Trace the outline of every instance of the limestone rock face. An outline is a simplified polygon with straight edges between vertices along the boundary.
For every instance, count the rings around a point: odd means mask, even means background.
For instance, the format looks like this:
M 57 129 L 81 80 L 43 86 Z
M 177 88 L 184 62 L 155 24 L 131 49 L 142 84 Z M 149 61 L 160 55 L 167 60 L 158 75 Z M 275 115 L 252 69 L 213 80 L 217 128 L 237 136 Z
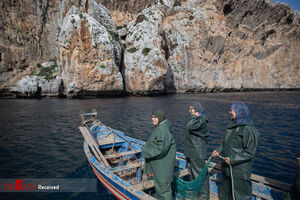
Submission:
M 159 34 L 159 25 L 162 21 L 162 13 L 157 6 L 153 6 L 146 9 L 137 17 L 136 21 L 130 23 L 128 27 L 128 34 L 126 38 L 127 49 L 124 54 L 125 76 L 125 80 L 126 88 L 128 92 L 140 94 L 155 93 L 158 91 L 164 91 L 164 75 L 166 74 L 168 67 L 167 63 L 165 59 L 163 50 L 160 47 L 161 40 Z
M 112 20 L 111 14 L 109 10 L 107 8 L 93 0 L 90 0 L 87 8 L 87 13 L 102 25 L 108 30 L 112 30 L 112 31 L 116 32 L 116 28 L 114 23 Z
M 172 7 L 165 4 L 156 5 L 145 9 L 137 18 L 135 22 L 130 24 L 126 41 L 127 49 L 124 57 L 126 84 L 128 92 L 148 90 L 153 86 L 152 82 L 157 83 L 156 89 L 163 92 L 174 89 L 178 92 L 185 92 L 259 89 L 292 88 L 300 88 L 300 76 L 299 63 L 300 59 L 299 48 L 300 37 L 299 14 L 284 4 L 270 3 L 263 1 L 207 1 L 189 1 L 178 3 L 174 2 Z M 156 58 L 165 58 L 168 67 L 155 68 L 148 63 L 154 63 Z M 154 50 L 153 54 L 147 57 L 143 55 L 141 50 L 147 46 Z M 159 84 L 163 78 L 167 84 Z M 154 13 L 152 18 L 145 13 Z M 134 53 L 128 53 L 135 49 Z
M 56 57 L 55 38 L 57 31 L 57 25 L 54 14 L 57 10 L 58 6 L 55 0 L 40 1 L 30 0 L 22 0 L 16 1 L 4 0 L 0 2 L 0 63 L 0 91 L 5 91 L 9 92 L 11 87 L 16 86 L 17 82 L 29 74 L 32 69 L 35 68 L 36 64 L 48 61 Z
M 128 23 L 131 21 L 135 20 L 137 15 L 148 6 L 149 6 L 156 3 L 156 1 L 150 0 L 136 1 L 138 0 L 121 0 L 123 1 L 117 0 L 109 0 L 111 1 L 103 0 L 99 0 L 99 4 L 100 3 L 112 12 L 112 18 L 116 25 L 123 25 Z
M 61 90 L 61 77 L 59 77 L 59 76 L 54 79 L 50 81 L 44 79 L 37 76 L 24 76 L 19 82 L 18 80 L 17 86 L 11 88 L 11 91 L 17 95 L 19 97 L 40 97 L 45 96 L 49 97 L 53 96 L 56 97 L 62 94 L 61 93 L 60 88 Z
M 276 3 L 270 3 L 263 1 L 220 1 L 217 5 L 218 9 L 224 10 L 222 14 L 226 20 L 226 40 L 224 46 L 224 52 L 218 62 L 222 64 L 223 68 L 228 70 L 223 70 L 226 78 L 233 81 L 228 81 L 228 87 L 240 89 L 245 88 L 299 88 L 300 84 L 300 72 L 299 68 L 300 54 L 298 53 L 300 49 L 300 17 L 299 12 L 294 12 L 291 8 L 284 4 Z
M 288 5 L 264 0 L 154 0 L 139 1 L 135 0 L 110 1 L 102 0 L 42 0 L 38 1 L 28 0 L 1 0 L 0 9 L 0 97 L 13 95 L 24 97 L 49 96 L 64 96 L 73 97 L 93 95 L 113 95 L 126 93 L 142 95 L 171 92 L 230 91 L 258 89 L 300 89 L 300 12 L 292 10 Z
M 21 78 L 18 82 L 16 86 L 11 88 L 11 92 L 12 92 L 19 97 L 34 97 L 49 96 L 47 97 L 54 96 L 58 96 L 63 95 L 63 91 L 62 80 L 60 76 L 58 74 L 58 68 L 56 63 L 52 61 L 50 62 L 42 63 L 38 65 L 37 71 L 35 71 L 31 72 L 31 74 Z
M 33 77 L 28 76 L 24 77 L 19 81 L 17 86 L 12 88 L 11 91 L 18 93 L 22 96 L 39 96 L 40 94 L 40 86 L 39 88 L 37 77 Z
M 109 18 L 109 12 L 104 8 L 93 1 L 89 1 L 88 10 L 92 15 L 103 16 L 97 19 L 101 20 L 103 17 L 103 21 L 99 21 L 90 15 L 86 13 L 82 13 L 77 7 L 71 6 L 63 19 L 59 38 L 60 52 L 59 50 L 62 73 L 62 77 L 64 81 L 64 85 L 67 95 L 97 95 L 103 93 L 113 93 L 120 94 L 123 90 L 123 80 L 118 65 L 120 63 L 121 55 L 121 48 L 118 42 L 118 37 L 113 22 Z
M 100 4 L 92 0 L 68 0 L 58 1 L 54 0 L 40 1 L 22 0 L 10 2 L 5 0 L 0 2 L 1 10 L 0 28 L 3 30 L 0 34 L 0 94 L 5 95 L 11 92 L 20 96 L 43 96 L 47 94 L 51 96 L 56 94 L 69 96 L 84 95 L 118 94 L 123 92 L 123 80 L 119 68 L 121 62 L 121 48 L 116 28 L 111 18 L 110 11 Z M 56 81 L 45 80 L 54 84 L 58 84 L 54 87 L 64 89 L 64 91 L 52 89 L 38 81 L 43 77 L 34 77 L 33 72 L 37 71 L 40 64 L 44 62 L 48 62 L 55 59 L 58 68 L 57 73 L 62 78 Z M 26 92 L 26 84 L 29 92 Z M 21 83 L 25 87 L 20 87 Z M 30 89 L 32 87 L 40 89 Z M 33 86 L 35 82 L 39 82 Z

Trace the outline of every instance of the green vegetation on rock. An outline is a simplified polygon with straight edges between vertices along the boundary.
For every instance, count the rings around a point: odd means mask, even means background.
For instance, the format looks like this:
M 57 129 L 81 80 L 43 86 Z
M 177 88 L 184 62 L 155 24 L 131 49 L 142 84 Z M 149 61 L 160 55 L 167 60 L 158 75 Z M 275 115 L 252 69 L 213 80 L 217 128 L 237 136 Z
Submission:
M 114 40 L 119 41 L 119 37 L 118 33 L 114 32 L 115 31 L 108 30 L 108 32 L 112 37 Z
M 142 50 L 142 54 L 145 56 L 149 55 L 147 54 L 152 50 L 149 48 L 145 48 Z
M 137 51 L 137 48 L 135 47 L 133 47 L 127 50 L 129 53 L 133 53 Z
M 55 60 L 50 60 L 53 61 L 53 65 L 52 65 L 48 67 L 44 67 L 40 64 L 37 64 L 37 67 L 41 70 L 39 71 L 41 72 L 37 73 L 34 71 L 30 74 L 32 75 L 36 75 L 42 77 L 48 81 L 51 80 L 55 79 L 56 77 L 55 73 L 56 73 L 57 64 Z

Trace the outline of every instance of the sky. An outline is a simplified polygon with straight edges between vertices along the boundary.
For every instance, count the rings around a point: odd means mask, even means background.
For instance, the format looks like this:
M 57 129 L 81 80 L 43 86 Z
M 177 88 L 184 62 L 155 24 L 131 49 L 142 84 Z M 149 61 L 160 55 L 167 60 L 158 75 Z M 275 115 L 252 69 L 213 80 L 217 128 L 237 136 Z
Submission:
M 289 5 L 295 10 L 296 10 L 300 11 L 300 0 L 271 0 L 275 2 L 276 1 L 287 3 Z

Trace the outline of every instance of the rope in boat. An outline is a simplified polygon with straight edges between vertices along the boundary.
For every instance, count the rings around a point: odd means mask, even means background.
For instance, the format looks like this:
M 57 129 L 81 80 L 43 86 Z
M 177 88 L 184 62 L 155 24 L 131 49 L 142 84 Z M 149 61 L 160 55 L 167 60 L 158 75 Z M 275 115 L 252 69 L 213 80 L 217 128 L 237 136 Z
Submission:
M 232 196 L 233 200 L 235 200 L 234 189 L 234 183 L 232 171 L 232 166 L 229 164 L 228 163 L 230 170 L 231 179 L 232 189 Z M 225 157 L 223 157 L 220 155 L 218 155 L 218 157 L 224 160 L 225 160 Z

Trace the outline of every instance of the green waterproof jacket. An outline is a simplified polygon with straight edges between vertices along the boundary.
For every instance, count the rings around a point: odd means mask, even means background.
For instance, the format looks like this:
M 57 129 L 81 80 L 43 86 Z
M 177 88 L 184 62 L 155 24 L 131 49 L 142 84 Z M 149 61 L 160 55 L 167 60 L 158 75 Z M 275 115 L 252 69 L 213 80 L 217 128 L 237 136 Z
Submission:
M 297 170 L 297 171 L 295 179 L 295 185 L 294 183 L 295 187 L 296 192 L 297 190 L 296 194 L 299 195 L 298 198 L 300 195 L 300 168 L 298 165 Z
M 148 172 L 147 168 L 150 167 L 150 169 L 153 173 L 156 180 L 160 182 L 172 182 L 174 173 L 174 169 L 176 153 L 176 145 L 174 140 L 172 134 L 171 130 L 172 126 L 170 121 L 166 119 L 156 126 L 149 140 L 147 141 L 142 149 L 142 157 L 144 157 L 146 162 L 146 173 Z
M 223 157 L 229 157 L 232 168 L 233 176 L 236 178 L 240 178 L 246 180 L 251 180 L 251 174 L 254 156 L 258 145 L 259 137 L 259 133 L 255 127 L 251 124 L 237 125 L 231 122 L 228 127 L 223 143 L 217 150 Z M 222 169 L 224 173 L 228 176 L 230 176 L 229 164 L 228 166 L 223 160 L 222 165 Z
M 184 155 L 192 159 L 200 159 L 205 160 L 206 155 L 207 143 L 207 138 L 209 134 L 207 127 L 208 120 L 205 117 L 201 116 L 191 116 L 188 121 L 187 125 L 186 126 L 186 132 L 184 146 Z
M 298 166 L 297 169 L 294 183 L 287 195 L 287 196 L 286 200 L 295 200 L 299 199 L 300 195 L 300 166 Z

